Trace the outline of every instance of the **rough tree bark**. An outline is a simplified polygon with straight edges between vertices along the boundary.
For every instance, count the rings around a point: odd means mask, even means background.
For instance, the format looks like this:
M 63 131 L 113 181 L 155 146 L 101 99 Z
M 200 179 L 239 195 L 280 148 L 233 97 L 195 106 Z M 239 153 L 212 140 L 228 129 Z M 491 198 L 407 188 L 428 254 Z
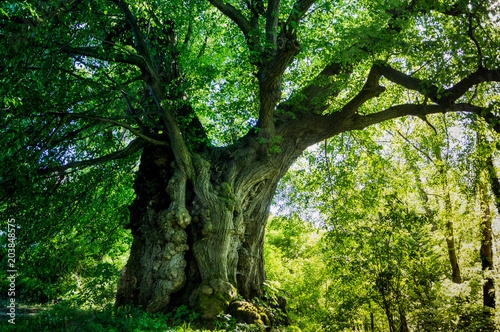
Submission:
M 261 159 L 258 152 L 261 148 L 256 136 L 249 135 L 236 149 L 224 149 L 203 155 L 192 155 L 195 174 L 193 181 L 186 182 L 181 176 L 170 149 L 153 146 L 144 149 L 139 170 L 134 187 L 137 196 L 130 209 L 130 223 L 126 226 L 131 229 L 134 239 L 129 260 L 122 272 L 117 295 L 117 305 L 134 304 L 153 312 L 166 310 L 176 304 L 189 303 L 207 318 L 212 318 L 227 308 L 229 302 L 236 299 L 237 293 L 248 299 L 262 295 L 262 285 L 265 280 L 263 253 L 264 232 L 272 198 L 279 180 L 303 149 L 288 145 L 288 153 L 281 153 L 281 157 Z

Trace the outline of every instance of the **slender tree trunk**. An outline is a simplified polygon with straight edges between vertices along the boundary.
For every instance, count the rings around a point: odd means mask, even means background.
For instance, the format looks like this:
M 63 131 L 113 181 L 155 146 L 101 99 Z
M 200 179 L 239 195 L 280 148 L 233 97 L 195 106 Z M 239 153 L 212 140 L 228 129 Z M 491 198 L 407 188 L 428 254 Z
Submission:
M 429 154 L 425 153 L 424 154 L 427 158 L 436 168 L 439 175 L 444 201 L 444 205 L 445 235 L 447 250 L 452 272 L 452 281 L 459 284 L 462 282 L 459 264 L 456 252 L 452 216 L 452 206 L 449 192 L 447 174 L 445 162 L 443 159 L 441 148 L 438 144 L 433 146 L 433 151 L 435 156 L 433 159 Z M 419 193 L 423 203 L 424 208 L 428 216 L 433 216 L 431 209 L 428 206 L 428 197 L 423 187 L 415 166 L 413 164 L 412 168 L 414 172 L 417 184 L 419 188 Z M 404 135 L 400 134 L 407 142 L 411 142 Z M 436 130 L 426 119 L 426 121 L 432 128 L 435 132 L 437 134 Z M 435 223 L 433 223 L 433 228 L 435 228 Z
M 451 220 L 446 221 L 446 241 L 448 250 L 448 254 L 452 270 L 452 278 L 453 282 L 459 284 L 462 282 L 459 264 L 458 263 L 458 259 L 456 253 L 454 236 L 453 229 L 453 224 Z
M 481 231 L 482 235 L 481 240 L 480 254 L 482 265 L 482 270 L 486 272 L 493 269 L 493 240 L 491 223 L 492 217 L 490 207 L 490 196 L 489 198 L 486 176 L 489 181 L 494 196 L 497 209 L 500 208 L 498 197 L 500 196 L 500 189 L 498 180 L 492 158 L 492 153 L 490 148 L 487 144 L 483 135 L 478 132 L 477 140 L 479 155 L 479 166 L 477 172 L 478 196 L 480 208 L 481 226 Z M 487 277 L 483 285 L 483 305 L 488 307 L 495 308 L 495 291 L 493 278 Z
M 493 163 L 492 155 L 491 150 L 486 159 L 486 168 L 488 172 L 490 185 L 491 185 L 491 189 L 495 199 L 495 205 L 497 209 L 498 213 L 500 213 L 500 181 L 497 174 L 495 167 Z
M 451 199 L 448 186 L 448 181 L 447 174 L 444 161 L 443 160 L 441 152 L 441 149 L 438 145 L 435 149 L 435 153 L 437 162 L 435 163 L 438 169 L 441 178 L 442 186 L 442 190 L 444 197 L 445 218 L 446 222 L 445 224 L 446 232 L 446 241 L 448 250 L 448 254 L 452 270 L 452 278 L 453 282 L 458 284 L 462 283 L 460 269 L 456 252 L 453 224 L 452 217 L 452 208 Z
M 399 313 L 400 321 L 399 332 L 409 332 L 409 330 L 406 316 L 404 310 L 400 304 L 399 309 Z
M 371 302 L 369 302 L 370 318 L 370 328 L 371 332 L 374 332 L 375 330 L 374 320 L 374 316 L 371 306 Z
M 446 176 L 444 169 L 440 169 L 439 172 L 443 182 L 443 187 L 445 211 L 446 220 L 445 227 L 445 233 L 447 248 L 447 250 L 452 272 L 452 279 L 454 283 L 460 283 L 462 282 L 460 270 L 456 253 L 454 236 L 453 223 L 451 219 L 452 207 L 451 200 L 445 176 Z M 428 196 L 424 189 L 419 176 L 414 167 L 413 168 L 422 203 L 427 215 L 431 218 L 433 230 L 437 228 L 433 218 L 433 213 L 428 204 Z
M 480 254 L 482 265 L 482 270 L 486 272 L 493 269 L 493 255 L 491 221 L 491 213 L 489 205 L 489 197 L 487 192 L 487 188 L 484 182 L 480 180 L 479 187 L 479 196 L 481 219 L 481 228 L 482 232 Z M 488 307 L 495 308 L 495 299 L 493 278 L 488 277 L 483 285 L 483 305 Z
M 393 307 L 391 299 L 390 282 L 390 278 L 383 274 L 379 273 L 376 283 L 379 292 L 381 297 L 381 302 L 379 303 L 384 311 L 386 315 L 389 327 L 389 332 L 396 332 L 396 327 L 393 314 L 392 307 Z

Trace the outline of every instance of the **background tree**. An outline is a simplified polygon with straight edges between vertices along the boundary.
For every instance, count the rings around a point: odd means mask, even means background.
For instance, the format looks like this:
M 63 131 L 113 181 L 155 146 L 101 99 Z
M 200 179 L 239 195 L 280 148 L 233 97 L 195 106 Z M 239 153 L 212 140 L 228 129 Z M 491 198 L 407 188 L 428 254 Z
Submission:
M 321 252 L 313 256 L 320 259 L 315 268 L 307 267 L 308 283 L 320 282 L 315 287 L 317 294 L 308 293 L 316 308 L 299 319 L 306 326 L 320 323 L 323 328 L 334 330 L 371 329 L 398 330 L 406 326 L 411 330 L 440 331 L 477 331 L 493 329 L 495 312 L 484 307 L 484 288 L 499 277 L 495 269 L 483 272 L 480 248 L 485 245 L 482 207 L 491 203 L 491 192 L 484 192 L 483 200 L 479 200 L 477 185 L 477 169 L 483 174 L 488 170 L 479 164 L 484 161 L 477 153 L 476 129 L 467 118 L 468 127 L 463 128 L 463 119 L 448 116 L 446 122 L 440 114 L 427 118 L 435 130 L 419 118 L 382 124 L 363 131 L 335 137 L 307 151 L 281 181 L 277 197 L 278 213 L 294 220 L 294 214 L 300 215 L 305 222 L 322 223 Z M 285 270 L 282 265 L 295 267 L 309 258 L 305 255 L 282 263 L 269 253 L 265 263 L 276 267 L 268 269 L 270 278 L 277 281 L 291 295 L 293 306 L 303 298 L 295 289 L 305 289 L 299 281 L 307 275 L 298 269 Z M 452 281 L 446 237 L 446 218 L 453 219 L 457 253 L 462 269 L 463 282 L 459 285 Z M 448 191 L 452 210 L 446 215 L 441 174 L 424 151 L 432 153 L 433 141 L 441 141 L 442 158 L 446 161 Z M 297 227 L 295 221 L 290 221 L 280 233 L 286 236 L 285 229 Z M 329 271 L 321 275 L 322 281 L 311 281 L 319 271 Z M 271 233 L 274 238 L 277 224 L 274 218 L 271 223 Z M 308 305 L 304 304 L 297 311 L 306 311 Z M 313 247 L 315 242 L 311 236 L 308 243 Z M 398 131 L 405 134 L 405 139 L 398 134 L 392 135 Z M 305 225 L 302 234 L 309 234 Z M 293 285 L 288 285 L 286 280 L 293 280 Z M 276 250 L 276 243 L 268 250 Z M 493 134 L 493 144 L 497 138 Z
M 407 150 L 412 148 L 416 150 L 413 154 L 417 153 L 424 157 L 431 166 L 435 168 L 435 177 L 440 189 L 439 195 L 441 203 L 439 217 L 443 221 L 437 224 L 443 224 L 445 231 L 445 238 L 452 274 L 452 280 L 456 283 L 461 283 L 462 281 L 455 242 L 453 219 L 454 212 L 451 197 L 451 189 L 449 185 L 449 176 L 451 165 L 452 152 L 450 148 L 448 124 L 445 123 L 445 119 L 441 118 L 442 122 L 442 129 L 439 134 L 434 125 L 425 118 L 425 122 L 430 128 L 424 129 L 419 128 L 422 141 L 416 144 L 411 141 L 406 135 L 397 130 L 395 131 L 403 140 L 403 149 L 405 152 L 406 158 L 415 174 L 417 183 L 419 186 L 420 197 L 428 216 L 432 219 L 434 214 L 428 205 L 428 195 L 421 183 L 419 172 L 414 160 L 410 157 L 411 153 Z M 414 132 L 414 128 L 406 127 L 406 131 Z M 442 151 L 446 149 L 444 157 Z M 432 129 L 433 133 L 429 129 Z
M 64 1 L 4 1 L 1 6 L 1 52 L 2 140 L 7 148 L 2 155 L 2 209 L 5 214 L 21 216 L 19 237 L 28 252 L 40 240 L 30 239 L 40 227 L 47 238 L 68 232 L 55 219 L 47 219 L 48 209 L 39 209 L 39 219 L 28 214 L 33 202 L 48 202 L 47 207 L 56 207 L 69 189 L 83 197 L 98 186 L 101 202 L 116 202 L 120 179 L 135 172 L 133 201 L 129 207 L 129 222 L 112 217 L 109 224 L 123 223 L 133 236 L 130 256 L 118 282 L 117 305 L 134 304 L 152 312 L 164 311 L 178 304 L 189 304 L 211 319 L 239 294 L 247 299 L 261 295 L 265 276 L 263 256 L 264 233 L 270 205 L 279 180 L 307 147 L 331 137 L 407 115 L 422 116 L 435 113 L 462 112 L 487 118 L 497 130 L 496 112 L 488 103 L 492 98 L 472 99 L 474 93 L 496 95 L 500 78 L 495 2 L 443 4 L 439 1 L 396 1 L 377 3 L 369 1 L 231 1 L 140 1 L 129 4 L 122 0 Z M 65 218 L 66 209 L 56 217 Z M 105 219 L 97 225 L 109 225 Z
M 476 180 L 477 184 L 477 193 L 478 197 L 481 222 L 480 226 L 481 234 L 481 244 L 480 251 L 481 265 L 482 269 L 485 273 L 485 280 L 483 286 L 483 304 L 488 307 L 495 308 L 495 290 L 493 277 L 489 275 L 494 268 L 493 247 L 492 222 L 492 212 L 490 208 L 492 201 L 488 191 L 488 184 L 491 184 L 492 191 L 495 190 L 495 186 L 498 185 L 498 180 L 496 177 L 496 171 L 493 164 L 491 146 L 487 143 L 483 133 L 478 130 L 477 137 L 477 176 Z

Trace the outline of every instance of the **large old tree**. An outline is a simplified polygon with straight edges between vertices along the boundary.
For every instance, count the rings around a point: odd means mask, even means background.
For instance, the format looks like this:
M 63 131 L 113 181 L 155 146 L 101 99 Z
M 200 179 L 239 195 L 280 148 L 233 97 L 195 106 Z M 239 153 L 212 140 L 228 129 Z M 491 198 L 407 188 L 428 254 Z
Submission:
M 202 311 L 206 317 L 214 316 L 239 294 L 246 300 L 261 295 L 265 276 L 263 257 L 263 239 L 271 202 L 279 180 L 307 147 L 336 135 L 404 116 L 422 117 L 435 113 L 462 112 L 464 119 L 478 116 L 497 126 L 495 107 L 487 102 L 498 98 L 500 75 L 498 19 L 495 1 L 388 0 L 384 1 L 272 0 L 190 0 L 182 1 L 70 0 L 24 1 L 5 1 L 0 4 L 0 60 L 1 136 L 4 149 L 1 175 L 3 212 L 16 211 L 24 195 L 35 189 L 49 197 L 65 194 L 61 189 L 71 183 L 81 183 L 86 192 L 103 189 L 120 176 L 106 175 L 135 170 L 134 199 L 129 208 L 129 219 L 122 223 L 134 235 L 129 259 L 122 271 L 116 297 L 117 305 L 134 304 L 152 312 L 166 311 L 174 305 L 189 304 Z M 43 224 L 57 233 L 58 215 L 63 211 L 53 211 L 51 221 Z M 27 219 L 24 228 L 36 229 Z M 121 172 L 108 165 L 121 165 Z M 33 211 L 33 219 L 41 212 Z

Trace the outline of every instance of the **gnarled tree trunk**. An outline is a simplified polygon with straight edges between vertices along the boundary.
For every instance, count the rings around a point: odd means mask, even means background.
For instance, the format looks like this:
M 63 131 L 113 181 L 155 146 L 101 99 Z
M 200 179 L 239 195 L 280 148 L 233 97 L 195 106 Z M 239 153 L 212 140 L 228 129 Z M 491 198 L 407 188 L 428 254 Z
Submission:
M 141 306 L 147 311 L 154 312 L 166 311 L 179 304 L 189 304 L 206 318 L 213 318 L 227 307 L 239 294 L 247 299 L 262 295 L 262 286 L 265 280 L 263 252 L 264 234 L 270 206 L 278 181 L 302 150 L 293 148 L 275 158 L 267 156 L 263 159 L 259 153 L 261 146 L 254 137 L 249 136 L 240 145 L 238 150 L 221 149 L 206 155 L 193 155 L 194 176 L 193 181 L 186 181 L 179 170 L 169 149 L 152 146 L 144 149 L 135 184 L 136 199 L 130 207 L 130 222 L 127 226 L 132 230 L 133 242 L 129 259 L 122 272 L 117 293 L 117 305 L 131 304 Z

